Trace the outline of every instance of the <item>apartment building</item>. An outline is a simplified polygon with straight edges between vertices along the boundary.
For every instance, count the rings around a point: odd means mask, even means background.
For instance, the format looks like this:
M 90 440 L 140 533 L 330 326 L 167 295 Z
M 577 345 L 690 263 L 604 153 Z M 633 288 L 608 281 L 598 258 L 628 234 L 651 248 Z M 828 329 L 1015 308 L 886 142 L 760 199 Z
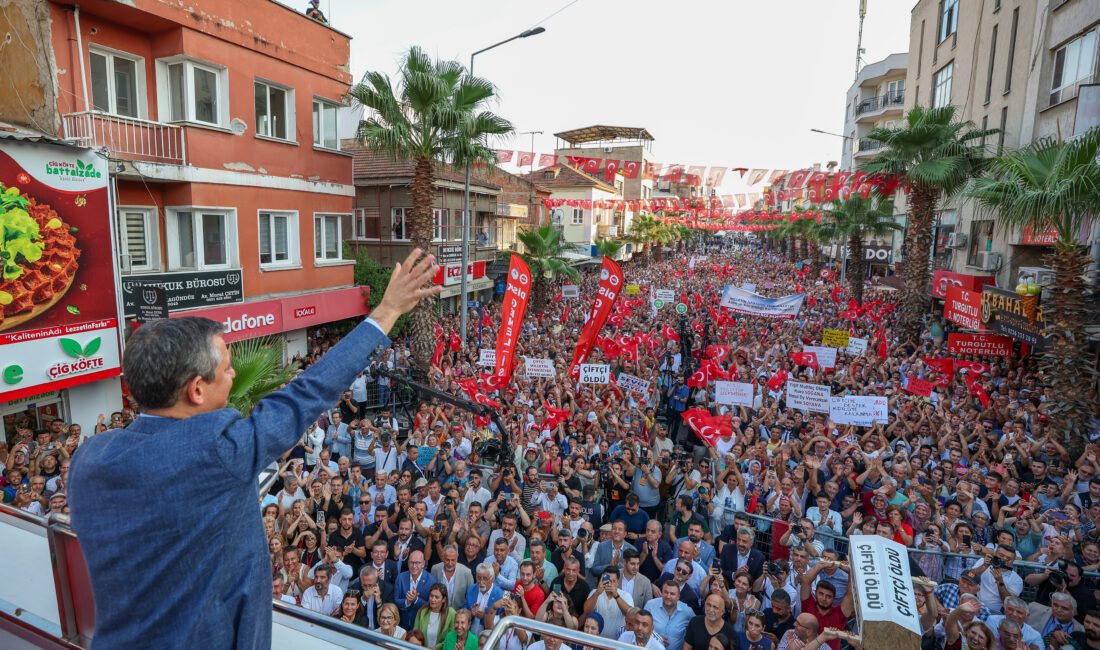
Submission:
M 590 157 L 627 162 L 636 162 L 643 171 L 655 160 L 652 153 L 653 137 L 646 128 L 594 125 L 555 133 L 556 143 L 555 154 L 562 160 L 571 156 Z M 628 200 L 651 199 L 654 195 L 656 179 L 639 172 L 635 178 L 624 178 L 622 185 L 622 198 Z
M 906 77 L 908 56 L 905 52 L 892 54 L 884 59 L 865 65 L 859 72 L 846 97 L 843 149 L 840 167 L 841 171 L 851 171 L 861 163 L 874 157 L 881 149 L 881 143 L 866 138 L 867 134 L 875 128 L 897 126 L 904 115 Z
M 406 257 L 412 249 L 408 222 L 412 208 L 411 188 L 415 171 L 415 162 L 396 161 L 386 154 L 346 141 L 344 147 L 354 155 L 354 183 L 356 189 L 353 226 L 348 239 L 349 246 L 356 254 L 363 250 L 384 266 L 390 266 Z M 494 285 L 488 269 L 500 251 L 514 251 L 518 224 L 526 218 L 529 204 L 510 203 L 503 201 L 502 186 L 485 178 L 496 173 L 482 168 L 470 176 L 470 247 L 468 251 L 467 284 L 468 300 L 490 300 Z M 454 313 L 459 309 L 462 271 L 462 216 L 464 208 L 464 171 L 438 162 L 434 164 L 434 186 L 432 251 L 442 267 L 436 281 L 445 287 L 440 295 L 441 307 L 446 313 Z
M 1041 135 L 1069 138 L 1075 134 L 1079 90 L 1097 81 L 1098 59 L 1097 34 L 1100 17 L 1096 0 L 993 0 L 979 3 L 956 0 L 920 0 L 913 9 L 905 107 L 956 105 L 959 117 L 980 127 L 1000 130 L 985 143 L 991 154 L 1025 145 Z M 956 200 L 945 203 L 937 217 L 934 256 L 934 269 L 993 280 L 1000 286 L 1014 286 L 1021 274 L 1045 279 L 1044 260 L 1054 240 L 1052 233 L 1010 230 L 998 225 L 994 215 L 980 211 L 970 202 Z M 1095 231 L 1081 233 L 1083 244 L 1097 239 Z
M 228 342 L 268 335 L 284 342 L 287 356 L 306 351 L 306 327 L 366 313 L 358 288 L 353 288 L 353 261 L 343 258 L 345 232 L 350 228 L 354 194 L 350 154 L 342 150 L 337 135 L 337 110 L 350 87 L 349 36 L 273 0 L 163 2 L 148 0 L 73 3 L 37 2 L 27 14 L 4 12 L 0 20 L 33 22 L 19 27 L 35 36 L 22 46 L 39 48 L 29 58 L 48 87 L 25 95 L 21 109 L 5 99 L 6 119 L 102 152 L 107 157 L 117 249 L 114 259 L 126 320 L 134 316 L 142 286 L 163 287 L 172 315 L 202 315 L 225 323 Z M 74 410 L 65 391 L 55 396 L 60 416 L 92 430 L 97 412 L 109 412 L 122 403 L 117 378 L 96 405 Z
M 595 254 L 595 245 L 598 240 L 623 236 L 628 230 L 634 214 L 624 206 L 605 203 L 623 201 L 625 180 L 620 172 L 612 182 L 607 182 L 573 167 L 567 163 L 560 162 L 555 165 L 528 173 L 521 177 L 550 190 L 552 199 L 563 199 L 567 204 L 551 209 L 551 224 L 560 230 L 564 241 L 580 252 L 566 254 L 577 262 L 589 261 Z M 633 250 L 629 245 L 623 251 L 624 257 Z

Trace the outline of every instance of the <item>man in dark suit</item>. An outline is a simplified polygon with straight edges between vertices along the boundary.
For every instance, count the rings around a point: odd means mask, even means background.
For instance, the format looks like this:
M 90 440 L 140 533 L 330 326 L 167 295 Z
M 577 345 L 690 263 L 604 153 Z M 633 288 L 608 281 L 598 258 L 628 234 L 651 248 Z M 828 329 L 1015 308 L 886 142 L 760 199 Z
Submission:
M 425 570 L 425 556 L 420 550 L 411 552 L 408 559 L 409 570 L 399 574 L 396 580 L 394 598 L 400 613 L 400 625 L 407 630 L 412 630 L 417 611 L 427 603 L 428 594 L 431 587 L 436 582 L 433 576 Z
M 360 591 L 360 600 L 363 608 L 361 617 L 356 623 L 370 629 L 378 629 L 378 611 L 382 604 L 394 601 L 394 586 L 390 583 L 379 580 L 377 571 L 368 565 L 361 570 L 358 580 L 352 583 L 348 589 Z
M 747 572 L 751 579 L 754 591 L 757 587 L 757 581 L 762 577 L 765 560 L 764 554 L 752 547 L 755 536 L 754 530 L 745 526 L 737 530 L 735 544 L 727 544 L 722 550 L 720 562 L 721 571 L 728 584 L 732 585 L 737 574 Z
M 389 548 L 386 542 L 381 540 L 376 540 L 373 545 L 370 552 L 370 559 L 366 565 L 375 569 L 380 581 L 385 582 L 392 586 L 395 584 L 396 578 L 399 572 L 396 561 L 389 559 Z
M 412 310 L 422 298 L 439 293 L 430 283 L 437 269 L 432 258 L 415 249 L 403 263 L 396 265 L 382 300 L 362 323 L 290 384 L 260 400 L 247 418 L 227 406 L 235 375 L 221 323 L 205 318 L 184 317 L 150 321 L 130 335 L 122 365 L 128 386 L 142 413 L 127 428 L 110 430 L 85 441 L 72 459 L 69 493 L 73 528 L 80 538 L 96 602 L 95 648 L 150 647 L 269 647 L 271 643 L 271 574 L 264 528 L 257 502 L 257 475 L 295 445 L 319 412 L 333 405 L 378 348 L 390 344 L 386 335 L 399 316 Z M 184 505 L 173 509 L 148 508 L 150 492 Z M 135 581 L 132 566 L 141 566 L 142 579 Z M 119 463 L 119 458 L 141 458 L 140 463 Z M 185 577 L 179 574 L 180 566 L 190 567 Z
M 425 547 L 424 543 L 419 537 L 412 534 L 413 526 L 411 519 L 403 519 L 398 525 L 398 534 L 390 543 L 389 551 L 391 559 L 396 562 L 398 571 L 408 570 L 407 561 L 413 551 L 423 551 Z

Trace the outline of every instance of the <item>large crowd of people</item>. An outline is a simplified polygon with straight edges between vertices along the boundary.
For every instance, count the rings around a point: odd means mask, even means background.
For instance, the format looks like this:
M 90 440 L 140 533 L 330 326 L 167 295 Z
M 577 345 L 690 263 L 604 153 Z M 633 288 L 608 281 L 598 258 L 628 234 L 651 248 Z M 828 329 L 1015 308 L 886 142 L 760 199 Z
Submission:
M 1060 437 L 1056 402 L 1031 356 L 965 358 L 950 354 L 944 336 L 954 326 L 930 314 L 920 340 L 896 340 L 894 294 L 870 285 L 862 305 L 852 304 L 835 272 L 795 265 L 748 243 L 711 243 L 694 251 L 625 264 L 626 282 L 637 290 L 622 294 L 588 362 L 610 364 L 610 384 L 581 384 L 567 374 L 599 274 L 583 274 L 577 299 L 555 297 L 523 322 L 512 381 L 500 388 L 485 380 L 479 346 L 491 348 L 501 316 L 493 305 L 473 318 L 469 340 L 456 342 L 457 317 L 442 317 L 435 332 L 443 348 L 429 375 L 435 389 L 494 407 L 500 419 L 488 418 L 439 398 L 411 401 L 382 370 L 405 371 L 412 357 L 405 340 L 382 352 L 284 456 L 277 483 L 261 503 L 270 554 L 272 598 L 437 650 L 478 649 L 497 620 L 514 614 L 656 650 L 810 650 L 861 646 L 847 559 L 848 535 L 880 535 L 909 547 L 925 648 L 955 650 L 1100 649 L 1100 623 L 1095 576 L 1100 563 L 1100 445 L 1089 441 L 1083 454 L 1071 458 Z M 3 449 L 3 501 L 34 514 L 65 510 L 67 466 L 81 439 L 80 425 L 56 421 L 44 432 L 21 426 L 11 447 Z M 836 424 L 827 414 L 790 408 L 785 382 L 825 384 L 832 395 L 886 396 L 890 420 L 867 427 Z M 797 317 L 783 320 L 728 313 L 717 304 L 729 283 L 753 285 L 764 296 L 806 295 Z M 830 369 L 800 355 L 805 345 L 821 345 L 824 329 L 842 330 L 868 342 L 862 355 L 840 348 Z M 503 637 L 502 648 L 569 648 L 568 641 L 511 628 Z M 752 406 L 716 403 L 717 377 L 754 384 Z M 729 425 L 705 443 L 681 414 L 701 408 Z M 305 365 L 322 356 L 338 337 L 332 329 L 314 331 Z M 524 357 L 553 360 L 556 377 L 528 379 Z M 489 438 L 505 439 L 510 457 L 490 463 L 480 456 Z M 651 301 L 658 289 L 674 291 L 687 313 Z M 96 431 L 124 426 L 134 414 L 126 411 L 96 423 Z M 913 379 L 935 382 L 929 397 L 908 390 Z M 960 361 L 947 373 L 938 359 Z

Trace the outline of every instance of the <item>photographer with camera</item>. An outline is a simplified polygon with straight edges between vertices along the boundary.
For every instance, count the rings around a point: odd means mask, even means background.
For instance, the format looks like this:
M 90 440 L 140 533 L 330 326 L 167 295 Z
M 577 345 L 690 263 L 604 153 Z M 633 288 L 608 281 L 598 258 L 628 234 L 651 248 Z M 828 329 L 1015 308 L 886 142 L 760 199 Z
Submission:
M 798 523 L 791 525 L 778 542 L 783 547 L 801 546 L 806 549 L 811 558 L 820 557 L 825 548 L 823 543 L 815 539 L 816 529 L 813 521 L 804 517 L 799 519 Z
M 980 590 L 978 596 L 982 604 L 995 614 L 1001 613 L 1004 599 L 1010 596 L 1019 596 L 1024 586 L 1022 577 L 1012 570 L 1016 557 L 1015 548 L 1001 544 L 993 553 L 991 558 L 984 557 L 971 567 L 971 571 L 980 577 Z

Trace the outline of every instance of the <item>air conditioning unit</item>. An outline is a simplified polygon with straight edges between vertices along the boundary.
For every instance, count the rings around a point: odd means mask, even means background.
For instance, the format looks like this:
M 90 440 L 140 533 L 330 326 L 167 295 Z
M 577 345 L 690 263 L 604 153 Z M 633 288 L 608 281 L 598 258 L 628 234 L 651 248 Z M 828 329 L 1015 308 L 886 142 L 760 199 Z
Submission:
M 614 148 L 612 147 L 604 147 L 603 150 L 604 153 L 612 153 L 614 152 Z
M 976 266 L 979 270 L 986 271 L 997 271 L 1001 267 L 1002 261 L 1002 254 L 998 252 L 986 251 L 977 253 Z
M 948 235 L 947 248 L 966 248 L 968 241 L 968 236 L 964 233 L 952 233 Z

